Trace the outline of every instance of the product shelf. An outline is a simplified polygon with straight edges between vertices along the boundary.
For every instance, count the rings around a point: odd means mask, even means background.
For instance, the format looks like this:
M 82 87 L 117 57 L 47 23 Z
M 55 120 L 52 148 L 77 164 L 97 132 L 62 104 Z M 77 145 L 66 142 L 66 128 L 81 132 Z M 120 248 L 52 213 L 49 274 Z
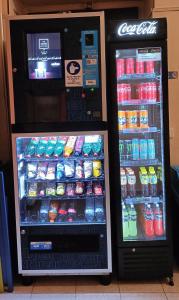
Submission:
M 34 156 L 29 158 L 24 156 L 18 158 L 18 162 L 21 162 L 22 160 L 26 162 L 57 162 L 73 160 L 78 161 L 78 160 L 82 161 L 91 160 L 104 160 L 104 155 L 94 156 L 87 156 L 89 157 L 83 156 L 73 156 L 75 155 L 68 157 L 59 156 L 58 158 L 50 157 L 49 158 L 45 157 L 41 157 L 39 158 Z
M 120 133 L 125 134 L 131 134 L 135 133 L 139 134 L 140 132 L 140 134 L 147 133 L 153 133 L 160 132 L 160 130 L 156 127 L 150 127 L 146 128 L 128 128 L 120 130 L 119 131 Z
M 136 106 L 151 105 L 159 105 L 162 103 L 151 99 L 146 100 L 136 99 L 129 99 L 124 101 L 118 102 L 118 107 L 123 106 Z
M 43 200 L 50 200 L 48 201 L 55 200 L 61 201 L 68 200 L 77 200 L 90 198 L 99 199 L 101 198 L 102 200 L 105 196 L 105 194 L 99 195 L 94 194 L 86 195 L 88 194 L 83 194 L 81 195 L 76 195 L 72 196 L 64 195 L 63 196 L 57 195 L 51 196 L 53 195 L 47 196 L 34 196 L 36 197 L 24 196 L 21 200 L 21 201 L 34 200 L 40 201 Z
M 26 182 L 33 183 L 50 183 L 48 182 L 55 183 L 63 182 L 66 183 L 81 182 L 98 181 L 104 181 L 105 178 L 104 175 L 97 177 L 81 178 L 70 178 L 72 177 L 66 178 L 63 177 L 59 179 L 42 179 L 30 178 L 26 178 Z
M 123 167 L 127 167 L 142 166 L 152 166 L 161 165 L 162 163 L 157 159 L 149 159 L 145 160 L 135 160 L 137 161 L 131 160 L 127 160 L 121 161 L 120 166 Z
M 43 222 L 45 223 L 38 221 L 40 222 L 33 222 L 25 221 L 21 221 L 20 226 L 25 226 L 29 227 L 34 226 L 63 226 L 63 225 L 67 226 L 74 225 L 72 226 L 77 225 L 89 225 L 87 226 L 92 225 L 104 225 L 106 224 L 105 220 L 104 222 L 99 222 L 95 221 L 91 222 L 87 222 L 86 220 L 82 221 L 84 220 L 78 220 L 80 221 L 66 222 L 51 222 L 53 223 L 49 222 Z
M 132 198 L 126 198 L 124 201 L 126 205 L 137 204 L 142 204 L 163 203 L 163 199 L 160 197 L 134 197 L 136 198 L 132 197 L 134 198 L 130 197 Z
M 148 80 L 146 81 L 151 80 L 160 80 L 161 75 L 156 73 L 144 73 L 142 74 L 125 74 L 118 78 L 117 77 L 117 82 L 120 83 L 123 81 L 133 80 L 138 81 L 138 80 L 141 81 L 141 80 L 143 81 Z

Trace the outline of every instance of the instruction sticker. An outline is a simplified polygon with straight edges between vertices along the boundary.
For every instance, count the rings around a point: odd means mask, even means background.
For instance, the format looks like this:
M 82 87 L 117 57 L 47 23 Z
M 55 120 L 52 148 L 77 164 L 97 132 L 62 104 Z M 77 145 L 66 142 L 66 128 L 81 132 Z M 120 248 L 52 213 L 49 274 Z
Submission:
M 76 87 L 83 86 L 83 83 L 82 60 L 65 60 L 65 86 L 68 87 Z

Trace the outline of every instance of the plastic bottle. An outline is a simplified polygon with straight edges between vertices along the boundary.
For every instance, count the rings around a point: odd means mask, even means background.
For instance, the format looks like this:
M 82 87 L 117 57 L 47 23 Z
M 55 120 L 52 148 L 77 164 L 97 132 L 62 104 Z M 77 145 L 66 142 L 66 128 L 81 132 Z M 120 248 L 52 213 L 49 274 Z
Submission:
M 154 227 L 155 235 L 158 236 L 162 236 L 164 233 L 163 222 L 163 218 L 162 209 L 161 211 L 160 207 L 158 203 L 156 203 L 154 211 Z
M 130 207 L 129 212 L 128 210 L 129 216 L 129 235 L 132 237 L 136 237 L 137 235 L 137 214 L 135 208 L 133 204 L 131 204 Z
M 67 214 L 66 203 L 64 202 L 63 201 L 58 211 L 58 215 L 57 220 L 59 222 L 65 222 L 66 220 Z
M 144 225 L 145 233 L 146 237 L 150 237 L 148 238 L 154 237 L 154 217 L 152 209 L 150 204 L 147 204 L 145 208 L 144 215 L 145 220 L 144 221 Z
M 76 215 L 77 215 L 75 207 L 74 202 L 71 202 L 69 206 L 68 211 L 67 221 L 70 222 L 74 222 L 76 219 Z
M 123 235 L 123 239 L 128 238 L 129 236 L 129 217 L 128 212 L 124 203 L 122 206 L 122 219 Z
M 39 221 L 43 223 L 48 222 L 48 216 L 49 206 L 49 202 L 47 201 L 43 201 L 41 207 L 40 206 L 39 217 Z
M 140 167 L 139 175 L 141 184 L 142 192 L 142 196 L 144 197 L 148 197 L 149 195 L 149 177 L 147 171 L 145 167 Z
M 130 197 L 135 197 L 136 195 L 136 176 L 134 172 L 131 168 L 126 168 L 127 174 L 128 188 L 128 192 Z
M 149 167 L 149 180 L 150 196 L 152 196 L 153 197 L 157 195 L 157 177 L 154 167 Z
M 95 218 L 97 222 L 103 222 L 105 218 L 103 203 L 102 204 L 101 200 L 97 199 L 95 199 Z
M 121 193 L 122 199 L 123 199 L 127 197 L 127 177 L 124 169 L 122 168 L 120 168 L 120 172 L 121 188 Z

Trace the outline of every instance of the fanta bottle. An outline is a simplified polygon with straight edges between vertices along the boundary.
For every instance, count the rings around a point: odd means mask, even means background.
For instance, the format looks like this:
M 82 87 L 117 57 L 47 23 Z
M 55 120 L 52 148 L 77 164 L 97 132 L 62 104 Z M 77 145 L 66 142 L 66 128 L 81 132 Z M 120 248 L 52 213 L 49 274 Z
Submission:
M 164 234 L 163 223 L 163 216 L 162 212 L 158 203 L 155 205 L 154 214 L 154 227 L 155 235 L 158 236 L 162 236 Z
M 146 237 L 150 237 L 149 238 L 154 236 L 154 217 L 152 209 L 150 204 L 147 204 L 145 208 L 144 215 L 145 218 L 144 223 L 144 228 Z

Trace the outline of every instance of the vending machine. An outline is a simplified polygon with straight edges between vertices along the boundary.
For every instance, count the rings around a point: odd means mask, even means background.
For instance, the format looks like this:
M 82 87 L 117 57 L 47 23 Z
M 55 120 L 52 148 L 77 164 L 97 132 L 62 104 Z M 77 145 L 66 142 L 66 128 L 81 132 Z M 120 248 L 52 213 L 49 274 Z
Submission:
M 113 187 L 113 199 L 115 203 L 116 217 L 116 229 L 117 233 L 116 246 L 118 258 L 118 273 L 120 278 L 158 278 L 166 276 L 172 285 L 172 262 L 170 230 L 170 218 L 169 165 L 168 100 L 167 46 L 166 42 L 167 34 L 167 25 L 165 19 L 152 19 L 150 20 L 133 20 L 121 21 L 113 20 L 108 29 L 108 45 L 110 56 L 110 77 L 111 81 L 109 103 L 109 120 L 111 127 L 110 135 L 111 155 L 111 167 L 113 175 L 111 183 Z
M 12 140 L 17 236 L 18 262 L 19 273 L 27 279 L 36 275 L 59 275 L 78 274 L 100 275 L 104 284 L 110 282 L 111 264 L 110 205 L 108 167 L 108 133 L 107 129 L 105 77 L 104 14 L 100 13 L 69 13 L 50 15 L 10 17 L 7 23 L 9 29 L 7 37 L 7 49 Z

